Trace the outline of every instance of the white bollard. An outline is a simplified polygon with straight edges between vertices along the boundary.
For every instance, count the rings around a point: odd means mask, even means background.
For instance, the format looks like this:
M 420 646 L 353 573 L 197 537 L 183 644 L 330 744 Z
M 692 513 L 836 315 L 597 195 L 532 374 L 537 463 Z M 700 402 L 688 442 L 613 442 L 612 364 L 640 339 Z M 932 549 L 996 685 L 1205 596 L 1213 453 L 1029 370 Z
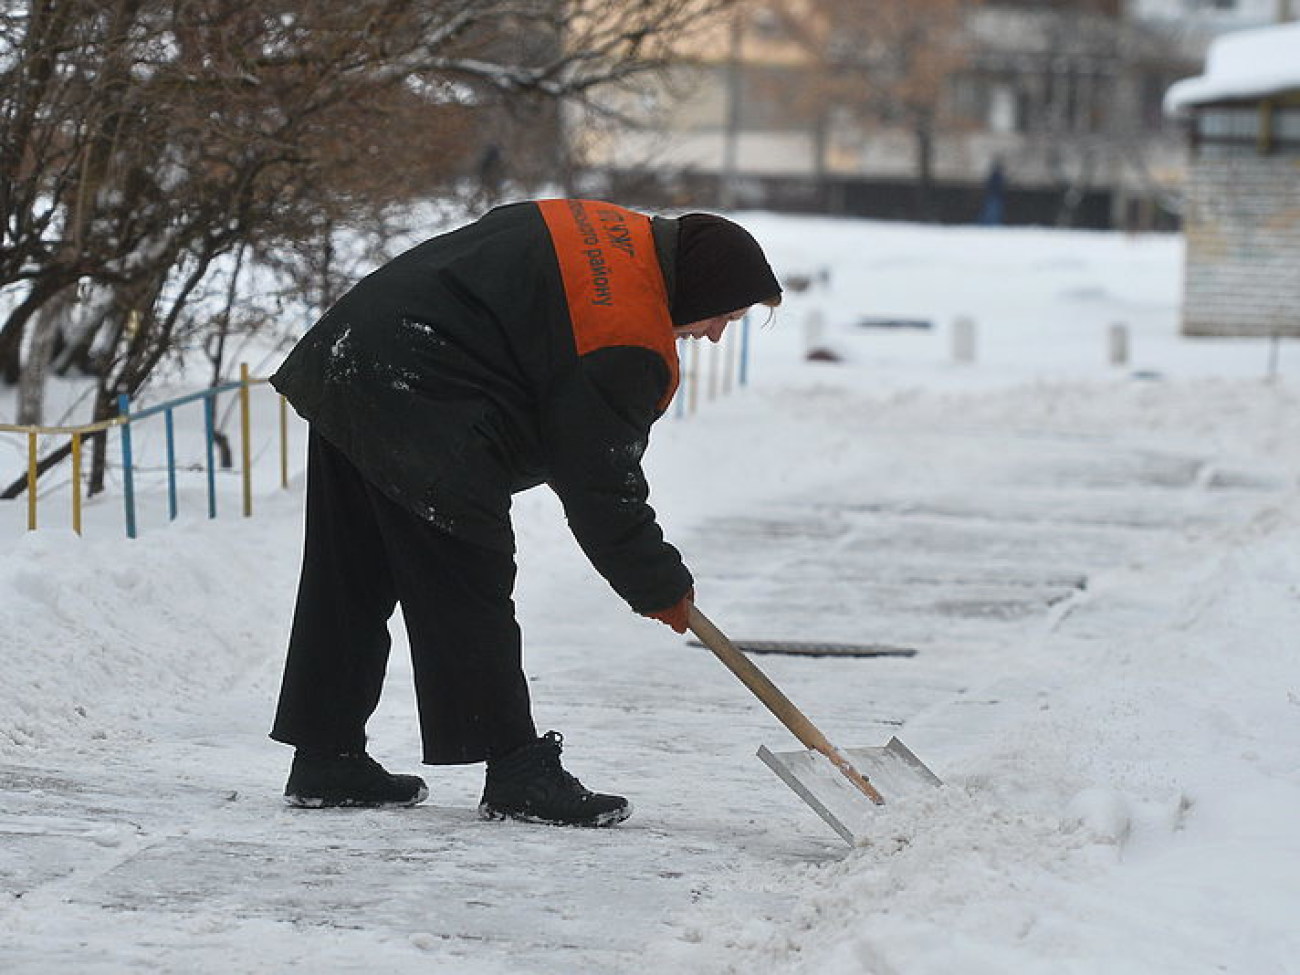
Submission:
M 974 319 L 968 316 L 960 316 L 953 322 L 952 335 L 952 353 L 954 361 L 958 363 L 971 363 L 975 361 L 976 355 L 976 327 Z
M 813 307 L 808 310 L 804 320 L 804 338 L 805 352 L 810 353 L 820 349 L 823 343 L 824 325 L 824 316 L 820 307 Z
M 1108 335 L 1108 357 L 1110 365 L 1119 366 L 1126 366 L 1129 361 L 1129 336 L 1127 324 L 1121 322 L 1111 323 Z

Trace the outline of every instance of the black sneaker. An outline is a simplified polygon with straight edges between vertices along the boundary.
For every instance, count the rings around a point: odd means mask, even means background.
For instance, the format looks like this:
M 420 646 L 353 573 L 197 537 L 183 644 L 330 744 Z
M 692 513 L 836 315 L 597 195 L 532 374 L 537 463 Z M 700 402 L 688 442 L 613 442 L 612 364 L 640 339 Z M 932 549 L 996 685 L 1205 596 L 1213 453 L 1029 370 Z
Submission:
M 624 797 L 594 793 L 582 786 L 578 779 L 564 770 L 560 761 L 562 735 L 553 731 L 502 757 L 489 760 L 484 793 L 479 808 L 480 817 L 487 819 L 510 819 L 554 825 L 600 827 L 614 825 L 626 819 L 631 813 L 631 806 Z
M 291 805 L 304 808 L 412 806 L 426 799 L 429 791 L 424 781 L 415 775 L 392 775 L 365 752 L 319 756 L 305 755 L 298 751 L 294 757 L 289 777 L 285 789 L 285 801 Z

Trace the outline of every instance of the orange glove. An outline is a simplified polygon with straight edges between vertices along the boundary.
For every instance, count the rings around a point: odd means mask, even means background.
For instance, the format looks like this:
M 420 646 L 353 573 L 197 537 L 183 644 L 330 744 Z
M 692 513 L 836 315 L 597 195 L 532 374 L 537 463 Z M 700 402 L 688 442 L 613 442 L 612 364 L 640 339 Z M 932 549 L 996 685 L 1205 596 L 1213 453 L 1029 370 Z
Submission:
M 693 586 L 677 603 L 665 609 L 641 614 L 649 618 L 654 619 L 668 626 L 678 633 L 683 634 L 687 632 L 689 611 L 693 604 L 694 592 Z

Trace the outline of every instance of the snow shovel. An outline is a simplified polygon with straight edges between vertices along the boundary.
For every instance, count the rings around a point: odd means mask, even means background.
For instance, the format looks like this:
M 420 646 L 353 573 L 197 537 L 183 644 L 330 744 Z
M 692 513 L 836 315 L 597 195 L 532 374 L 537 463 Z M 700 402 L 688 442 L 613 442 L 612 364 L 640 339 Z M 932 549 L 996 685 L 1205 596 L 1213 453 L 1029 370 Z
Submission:
M 886 794 L 898 796 L 941 785 L 940 779 L 894 736 L 886 746 L 839 750 L 825 736 L 746 655 L 741 652 L 696 606 L 690 608 L 688 628 L 736 675 L 809 751 L 775 753 L 760 745 L 757 756 L 851 846 L 866 837 L 869 824 L 863 814 L 873 805 L 884 805 Z

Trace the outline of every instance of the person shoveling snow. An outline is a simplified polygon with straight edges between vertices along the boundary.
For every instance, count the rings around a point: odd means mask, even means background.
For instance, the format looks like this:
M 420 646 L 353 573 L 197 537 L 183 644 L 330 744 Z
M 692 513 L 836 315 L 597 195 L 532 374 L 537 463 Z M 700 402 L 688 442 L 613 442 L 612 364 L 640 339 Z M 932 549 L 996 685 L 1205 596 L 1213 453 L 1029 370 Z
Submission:
M 755 303 L 776 307 L 782 290 L 756 240 L 738 224 L 706 213 L 656 219 L 601 201 L 552 200 L 499 207 L 472 224 L 418 245 L 364 278 L 316 322 L 271 380 L 310 424 L 304 560 L 273 737 L 296 748 L 285 798 L 299 807 L 413 805 L 429 794 L 419 776 L 391 774 L 366 753 L 366 723 L 378 704 L 389 650 L 388 619 L 400 603 L 410 639 L 425 764 L 488 763 L 481 815 L 565 825 L 606 826 L 630 814 L 626 798 L 591 792 L 562 768 L 559 734 L 536 735 L 512 597 L 516 571 L 510 513 L 511 495 L 545 481 L 560 497 L 575 537 L 594 566 L 635 611 L 685 633 L 694 580 L 656 522 L 641 464 L 651 426 L 670 402 L 678 382 L 677 338 L 706 337 L 714 342 Z

